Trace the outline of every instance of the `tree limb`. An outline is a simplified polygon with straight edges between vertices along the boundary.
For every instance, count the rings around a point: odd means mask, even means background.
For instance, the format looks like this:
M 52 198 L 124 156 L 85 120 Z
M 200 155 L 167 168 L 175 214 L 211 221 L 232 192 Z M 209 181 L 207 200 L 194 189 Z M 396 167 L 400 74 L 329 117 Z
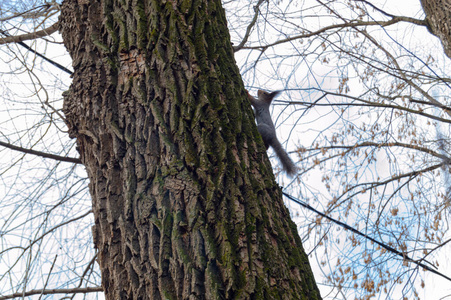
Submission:
M 35 7 L 32 8 L 22 12 L 15 13 L 9 16 L 3 17 L 5 18 L 0 18 L 0 22 L 4 22 L 18 17 L 21 17 L 25 19 L 35 19 L 39 17 L 46 16 L 50 11 L 55 10 L 59 10 L 59 4 L 58 4 L 54 1 L 51 2 L 53 3 L 46 3 L 42 5 Z
M 9 143 L 7 143 L 0 141 L 0 146 L 24 153 L 52 159 L 65 162 L 69 162 L 77 164 L 81 164 L 82 163 L 80 159 L 78 158 L 66 157 L 43 152 L 25 148 L 13 145 Z
M 428 266 L 422 263 L 421 260 L 416 260 L 408 256 L 406 252 L 401 252 L 392 247 L 373 238 L 352 227 L 347 224 L 333 218 L 328 215 L 317 210 L 305 202 L 298 199 L 289 194 L 282 192 L 286 197 L 304 207 L 314 212 L 324 218 L 346 229 L 375 243 L 387 250 L 395 254 L 400 257 L 404 260 L 415 264 L 420 267 L 424 268 L 424 269 L 442 277 L 451 282 L 451 278 Z
M 103 292 L 103 287 L 99 286 L 95 286 L 97 287 L 74 288 L 58 289 L 37 289 L 24 292 L 19 292 L 8 295 L 2 296 L 0 296 L 0 300 L 4 300 L 9 299 L 26 297 L 28 296 L 42 294 L 42 295 L 57 294 L 67 294 L 84 293 Z
M 427 26 L 426 21 L 417 19 L 415 19 L 401 16 L 397 16 L 387 21 L 355 21 L 338 24 L 331 25 L 312 32 L 308 32 L 298 35 L 279 40 L 269 44 L 249 47 L 240 47 L 243 49 L 264 49 L 295 40 L 303 38 L 307 38 L 318 35 L 327 31 L 334 29 L 352 28 L 359 27 L 373 26 L 375 25 L 383 27 L 389 26 L 401 22 L 407 22 L 423 26 Z
M 247 27 L 246 32 L 243 38 L 243 39 L 238 46 L 234 47 L 233 48 L 234 52 L 236 52 L 243 48 L 243 47 L 248 40 L 251 31 L 257 20 L 259 13 L 259 6 L 265 1 L 263 0 L 259 0 L 259 1 L 255 7 L 254 5 L 254 16 L 251 22 Z
M 399 147 L 411 149 L 420 151 L 436 157 L 448 162 L 450 158 L 445 155 L 439 153 L 435 151 L 419 145 L 414 145 L 405 143 L 397 142 L 376 143 L 374 142 L 363 142 L 358 144 L 352 145 L 340 145 L 326 146 L 317 148 L 301 149 L 305 152 L 310 151 L 314 151 L 334 149 L 354 149 L 364 147 L 373 147 L 377 148 L 388 147 Z
M 333 96 L 342 97 L 361 102 L 364 104 L 348 103 L 329 103 L 323 104 L 315 103 L 315 106 L 352 106 L 354 107 L 359 106 L 363 106 L 383 108 L 389 108 L 407 112 L 410 113 L 420 115 L 424 117 L 446 123 L 451 123 L 451 119 L 447 119 L 435 116 L 436 115 L 429 114 L 422 111 L 413 109 L 399 105 L 395 104 L 390 104 L 375 102 L 367 100 L 357 97 L 349 95 L 327 91 L 317 88 L 308 88 L 299 90 L 315 90 L 320 91 L 324 94 L 320 98 L 324 98 L 325 95 L 329 95 Z M 310 102 L 296 101 L 292 101 L 288 104 L 299 105 L 309 105 L 314 106 Z M 440 107 L 441 104 L 435 100 L 427 103 L 433 105 Z M 381 97 L 382 95 L 377 94 Z M 282 101 L 278 101 L 279 103 Z
M 68 69 L 60 64 L 48 58 L 44 55 L 40 53 L 33 49 L 22 41 L 17 41 L 16 43 L 31 52 L 40 57 L 46 61 L 50 63 L 56 67 L 70 75 L 74 74 L 73 73 L 73 72 Z M 0 29 L 0 33 L 6 36 L 6 38 L 12 37 L 5 31 Z M 52 26 L 58 25 L 55 25 L 60 23 L 56 23 Z M 10 41 L 13 42 L 15 41 Z
M 51 26 L 41 30 L 21 35 L 13 36 L 12 35 L 2 38 L 0 38 L 0 45 L 10 43 L 17 43 L 22 42 L 26 40 L 31 40 L 48 36 L 54 33 L 58 30 L 59 25 L 58 21 Z

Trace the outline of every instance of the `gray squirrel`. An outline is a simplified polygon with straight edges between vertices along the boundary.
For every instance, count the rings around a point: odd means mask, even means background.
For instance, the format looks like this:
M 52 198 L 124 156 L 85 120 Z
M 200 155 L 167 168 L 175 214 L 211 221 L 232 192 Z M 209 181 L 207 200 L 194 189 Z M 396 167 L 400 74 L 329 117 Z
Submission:
M 247 92 L 249 100 L 254 108 L 254 111 L 258 130 L 262 138 L 267 149 L 271 146 L 274 150 L 279 159 L 283 166 L 284 171 L 292 178 L 296 173 L 297 169 L 295 165 L 283 148 L 276 135 L 275 127 L 272 121 L 270 113 L 269 108 L 274 97 L 278 95 L 281 91 L 276 91 L 269 93 L 262 90 L 258 90 L 258 99 L 256 99 Z

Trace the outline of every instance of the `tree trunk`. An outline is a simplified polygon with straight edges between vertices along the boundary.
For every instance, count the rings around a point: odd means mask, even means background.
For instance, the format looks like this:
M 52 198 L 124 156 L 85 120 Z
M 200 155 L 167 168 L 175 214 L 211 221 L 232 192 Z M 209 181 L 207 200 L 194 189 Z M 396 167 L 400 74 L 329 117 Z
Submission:
M 93 233 L 106 299 L 316 299 L 320 296 L 296 229 L 283 202 L 262 142 L 258 135 L 240 75 L 234 59 L 224 11 L 219 0 L 148 0 L 99 1 L 71 0 L 63 2 L 60 28 L 66 45 L 73 59 L 74 74 L 72 86 L 65 94 L 64 110 L 70 136 L 77 139 L 78 149 L 89 176 L 95 222 Z
M 451 58 L 451 0 L 421 0 L 421 4 L 423 8 L 426 15 L 426 20 L 428 24 L 428 28 L 432 34 L 436 35 L 441 41 L 446 55 Z

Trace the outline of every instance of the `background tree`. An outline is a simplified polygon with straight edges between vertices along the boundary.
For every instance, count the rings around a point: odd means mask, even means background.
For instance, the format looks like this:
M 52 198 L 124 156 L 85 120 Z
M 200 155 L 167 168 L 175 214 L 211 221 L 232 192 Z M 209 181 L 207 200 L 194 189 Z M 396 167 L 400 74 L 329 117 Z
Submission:
M 446 254 L 450 252 L 448 227 L 449 209 L 449 91 L 448 60 L 438 39 L 432 35 L 431 13 L 425 7 L 426 17 L 418 1 L 379 3 L 374 1 L 224 1 L 237 61 L 248 89 L 254 94 L 256 88 L 285 89 L 273 112 L 279 135 L 302 171 L 292 182 L 279 175 L 277 161 L 273 164 L 279 183 L 285 186 L 285 190 L 334 218 L 342 221 L 399 252 L 400 256 L 307 210 L 298 210 L 297 204 L 287 201 L 308 253 L 314 258 L 314 269 L 324 297 L 337 299 L 377 297 L 399 299 L 438 293 L 437 298 L 450 294 L 443 287 L 449 285 L 449 280 L 435 274 L 424 273 L 417 263 L 422 263 L 449 277 Z M 99 276 L 90 257 L 82 257 L 91 254 L 89 205 L 84 174 L 79 166 L 16 152 L 33 150 L 33 154 L 60 155 L 54 158 L 77 157 L 73 144 L 57 128 L 65 129 L 60 115 L 61 103 L 60 91 L 67 90 L 68 79 L 64 72 L 38 57 L 20 44 L 10 42 L 12 38 L 53 26 L 58 6 L 39 6 L 43 3 L 24 3 L 24 7 L 6 5 L 2 2 L 2 30 L 8 34 L 9 42 L 1 47 L 2 58 L 10 69 L 1 76 L 3 108 L 9 110 L 0 128 L 5 146 L 18 147 L 13 152 L 3 149 L 2 179 L 7 190 L 2 206 L 2 262 L 9 269 L 1 279 L 2 291 L 20 291 L 46 287 L 92 286 L 99 284 Z M 58 35 L 54 34 L 43 39 L 23 42 L 54 60 L 69 66 L 57 52 Z M 26 169 L 31 169 L 31 175 L 24 176 Z M 13 84 L 21 86 L 20 94 Z M 448 7 L 435 5 L 445 11 Z

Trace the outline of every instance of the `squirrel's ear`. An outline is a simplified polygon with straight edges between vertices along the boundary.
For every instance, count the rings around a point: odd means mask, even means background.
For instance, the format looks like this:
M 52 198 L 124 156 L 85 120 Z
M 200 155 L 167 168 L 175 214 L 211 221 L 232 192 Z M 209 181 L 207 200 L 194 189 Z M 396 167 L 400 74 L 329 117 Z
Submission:
M 274 91 L 270 93 L 271 98 L 273 98 L 280 94 L 282 92 L 280 91 Z

